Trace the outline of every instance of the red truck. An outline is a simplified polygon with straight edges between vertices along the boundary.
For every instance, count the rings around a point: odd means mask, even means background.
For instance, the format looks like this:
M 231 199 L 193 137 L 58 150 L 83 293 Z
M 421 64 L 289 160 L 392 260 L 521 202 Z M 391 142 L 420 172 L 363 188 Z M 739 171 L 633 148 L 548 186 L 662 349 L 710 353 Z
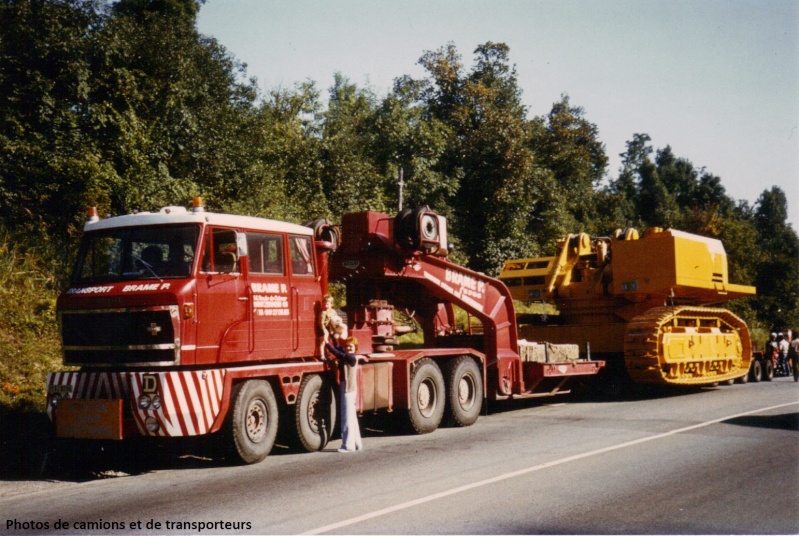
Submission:
M 336 368 L 318 355 L 316 320 L 330 279 L 346 286 L 346 316 L 350 333 L 360 339 L 359 353 L 370 354 L 370 362 L 359 367 L 359 412 L 393 411 L 404 416 L 417 433 L 433 432 L 443 421 L 463 427 L 475 423 L 486 401 L 568 393 L 568 379 L 597 373 L 604 364 L 574 350 L 566 359 L 553 358 L 564 352 L 532 351 L 526 342 L 521 357 L 512 298 L 502 282 L 451 263 L 447 257 L 446 220 L 426 207 L 403 210 L 394 217 L 369 211 L 344 215 L 340 228 L 323 219 L 300 225 L 266 219 L 206 212 L 199 197 L 192 208 L 174 207 L 102 219 L 91 208 L 69 288 L 58 298 L 58 312 L 65 364 L 78 370 L 48 373 L 48 413 L 59 437 L 120 440 L 134 436 L 173 437 L 225 434 L 243 463 L 261 462 L 272 450 L 279 424 L 292 433 L 300 446 L 309 451 L 324 449 L 336 429 Z M 413 328 L 397 321 L 401 310 L 424 334 L 423 348 L 402 348 L 397 337 Z M 469 327 L 456 327 L 455 307 L 469 314 Z

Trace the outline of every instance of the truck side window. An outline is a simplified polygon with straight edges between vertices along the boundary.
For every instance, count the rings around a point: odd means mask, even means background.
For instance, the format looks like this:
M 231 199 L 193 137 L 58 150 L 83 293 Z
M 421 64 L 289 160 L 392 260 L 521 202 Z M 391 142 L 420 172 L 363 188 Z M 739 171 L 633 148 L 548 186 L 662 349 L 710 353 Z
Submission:
M 250 273 L 256 273 L 275 274 L 280 275 L 284 274 L 283 251 L 283 239 L 281 235 L 264 233 L 248 232 L 247 237 L 250 267 Z
M 238 258 L 238 250 L 236 240 L 236 232 L 228 229 L 212 229 L 210 233 L 206 238 L 203 256 L 202 271 L 207 272 L 217 272 L 228 273 L 239 271 Z
M 290 238 L 290 243 L 292 270 L 293 275 L 314 275 L 312 251 L 310 237 L 304 236 L 298 236 L 292 235 Z

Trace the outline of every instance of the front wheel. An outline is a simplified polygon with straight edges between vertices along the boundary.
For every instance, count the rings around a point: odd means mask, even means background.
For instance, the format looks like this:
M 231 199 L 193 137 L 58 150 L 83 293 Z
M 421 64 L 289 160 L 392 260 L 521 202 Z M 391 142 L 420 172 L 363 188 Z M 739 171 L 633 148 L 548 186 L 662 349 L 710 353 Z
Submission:
M 251 464 L 259 462 L 266 458 L 274 444 L 278 427 L 278 411 L 277 404 L 272 387 L 266 380 L 251 380 L 235 387 L 233 398 L 231 430 L 236 452 L 244 463 Z
M 468 426 L 476 422 L 482 409 L 483 397 L 483 386 L 481 372 L 475 361 L 470 356 L 460 356 L 447 364 L 446 368 L 447 394 L 447 421 L 458 426 Z
M 425 358 L 418 362 L 412 377 L 411 384 L 409 406 L 409 414 L 410 424 L 416 433 L 423 434 L 432 432 L 437 429 L 443 417 L 445 402 L 445 386 L 443 376 L 440 369 L 436 363 L 430 359 Z
M 300 387 L 298 400 L 295 406 L 295 432 L 299 445 L 309 452 L 322 450 L 327 444 L 335 427 L 337 410 L 336 399 L 329 381 L 319 375 L 314 374 L 305 376 Z

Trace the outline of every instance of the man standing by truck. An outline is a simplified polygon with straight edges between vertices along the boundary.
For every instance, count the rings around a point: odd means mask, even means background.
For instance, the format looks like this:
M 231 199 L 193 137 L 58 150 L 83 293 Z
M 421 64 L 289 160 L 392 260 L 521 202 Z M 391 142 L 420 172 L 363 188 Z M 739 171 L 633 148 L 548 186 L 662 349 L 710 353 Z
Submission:
M 793 373 L 794 381 L 799 383 L 799 336 L 790 339 L 789 345 L 788 356 L 787 356 L 790 369 Z
M 779 342 L 779 353 L 778 366 L 777 370 L 780 376 L 790 376 L 791 374 L 788 363 L 788 356 L 790 348 L 791 338 L 791 330 L 785 330 L 782 334 L 782 336 Z

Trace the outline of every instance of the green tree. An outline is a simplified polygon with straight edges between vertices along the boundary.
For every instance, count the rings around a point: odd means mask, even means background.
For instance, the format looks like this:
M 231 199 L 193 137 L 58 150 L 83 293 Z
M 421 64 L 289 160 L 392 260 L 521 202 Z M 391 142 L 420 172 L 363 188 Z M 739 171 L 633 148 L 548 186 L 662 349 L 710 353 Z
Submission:
M 114 16 L 106 25 L 100 37 L 102 54 L 97 61 L 96 99 L 102 108 L 96 118 L 96 127 L 105 143 L 105 152 L 117 171 L 118 180 L 110 185 L 112 212 L 153 208 L 189 198 L 194 194 L 203 194 L 212 206 L 219 206 L 239 188 L 245 179 L 241 172 L 252 158 L 251 114 L 257 96 L 253 81 L 239 82 L 244 74 L 244 66 L 235 61 L 223 47 L 213 39 L 201 37 L 194 26 L 198 4 L 192 0 L 154 2 L 135 0 L 124 0 L 114 5 Z
M 11 232 L 32 233 L 40 239 L 64 236 L 85 213 L 86 199 L 97 195 L 100 185 L 113 173 L 104 163 L 87 124 L 87 115 L 91 107 L 90 90 L 92 75 L 90 59 L 93 53 L 91 37 L 103 20 L 99 2 L 73 0 L 59 2 L 5 1 L 0 4 L 0 215 Z
M 754 224 L 757 234 L 757 248 L 749 253 L 756 255 L 757 274 L 755 283 L 758 289 L 758 296 L 755 306 L 761 316 L 773 329 L 794 328 L 799 327 L 799 239 L 796 232 L 787 222 L 787 199 L 784 192 L 779 187 L 775 186 L 762 193 L 755 204 L 754 217 Z
M 599 131 L 596 125 L 586 120 L 583 108 L 571 105 L 568 95 L 563 94 L 559 102 L 554 104 L 547 118 L 540 136 L 533 141 L 539 161 L 552 172 L 559 189 L 559 198 L 563 204 L 562 208 L 571 216 L 569 224 L 572 233 L 587 226 L 590 231 L 592 221 L 596 216 L 595 191 L 603 177 L 608 161 L 604 145 L 599 138 Z
M 679 209 L 676 201 L 661 179 L 656 165 L 647 159 L 639 169 L 640 180 L 638 186 L 638 212 L 642 220 L 647 226 L 672 227 L 678 223 Z
M 322 189 L 321 140 L 321 106 L 318 89 L 311 82 L 299 84 L 294 89 L 275 89 L 260 105 L 253 122 L 253 156 L 242 169 L 242 180 L 237 194 L 228 198 L 224 210 L 302 223 L 313 216 L 324 217 L 332 216 Z
M 360 89 L 339 73 L 335 73 L 334 85 L 330 88 L 328 108 L 323 114 L 322 147 L 321 153 L 322 173 L 322 186 L 331 210 L 335 214 L 369 209 L 379 211 L 386 211 L 388 207 L 382 176 L 374 162 L 374 134 L 373 125 L 377 108 L 377 99 L 372 92 Z
M 638 189 L 638 184 L 640 180 L 640 167 L 647 161 L 653 150 L 649 143 L 651 139 L 646 133 L 636 133 L 631 140 L 626 142 L 626 151 L 620 155 L 622 162 L 618 177 L 611 180 L 607 188 L 603 189 L 603 193 L 600 206 L 604 209 L 598 212 L 609 215 L 600 228 L 604 228 L 606 232 L 610 232 L 617 227 L 634 227 L 642 225 L 637 207 Z
M 475 48 L 475 65 L 469 73 L 464 72 L 459 55 L 452 44 L 437 51 L 424 53 L 419 63 L 429 72 L 429 78 L 419 85 L 419 95 L 431 118 L 446 125 L 447 145 L 439 160 L 437 171 L 458 180 L 458 188 L 453 203 L 454 217 L 450 220 L 472 269 L 497 274 L 503 259 L 528 252 L 537 246 L 527 231 L 537 185 L 533 180 L 540 178 L 529 142 L 532 125 L 527 121 L 515 70 L 509 63 L 509 49 L 506 44 L 489 42 Z

